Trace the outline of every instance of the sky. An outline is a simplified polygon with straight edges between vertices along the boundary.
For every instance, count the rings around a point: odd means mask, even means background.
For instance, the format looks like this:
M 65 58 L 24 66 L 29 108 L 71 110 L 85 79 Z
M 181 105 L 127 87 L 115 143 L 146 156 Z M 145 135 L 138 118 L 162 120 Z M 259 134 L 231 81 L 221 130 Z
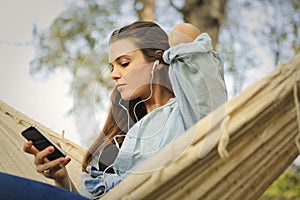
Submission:
M 67 116 L 67 112 L 72 106 L 72 97 L 68 94 L 70 78 L 67 73 L 57 72 L 46 79 L 44 78 L 33 76 L 29 74 L 29 64 L 34 56 L 34 47 L 28 44 L 32 39 L 32 28 L 34 23 L 41 29 L 49 27 L 52 22 L 64 8 L 66 1 L 58 0 L 28 0 L 24 1 L 16 0 L 0 0 L 0 28 L 1 26 L 0 36 L 0 99 L 17 110 L 25 114 L 60 134 L 65 129 L 65 137 L 80 145 L 80 140 L 77 133 L 72 116 Z

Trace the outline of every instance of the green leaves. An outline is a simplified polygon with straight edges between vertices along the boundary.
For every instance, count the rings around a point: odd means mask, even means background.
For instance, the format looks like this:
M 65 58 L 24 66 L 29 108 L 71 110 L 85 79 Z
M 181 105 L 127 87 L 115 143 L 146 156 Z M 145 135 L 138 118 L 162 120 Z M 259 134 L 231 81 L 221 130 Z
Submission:
M 299 171 L 300 167 L 295 165 L 293 165 L 283 173 L 266 191 L 262 197 L 261 200 L 282 199 L 298 199 L 300 196 L 300 186 L 299 188 L 300 182 L 300 175 Z

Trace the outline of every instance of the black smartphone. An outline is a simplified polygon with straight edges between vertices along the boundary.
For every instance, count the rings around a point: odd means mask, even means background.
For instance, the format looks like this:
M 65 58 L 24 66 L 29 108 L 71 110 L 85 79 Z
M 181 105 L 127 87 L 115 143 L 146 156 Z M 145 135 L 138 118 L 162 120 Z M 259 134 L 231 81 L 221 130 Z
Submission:
M 47 158 L 50 160 L 54 160 L 61 157 L 66 157 L 66 155 L 64 151 L 56 144 L 45 134 L 44 133 L 34 126 L 31 126 L 29 127 L 20 133 L 29 141 L 32 141 L 34 146 L 40 151 L 44 149 L 49 146 L 53 146 L 55 150 L 54 151 L 54 152 L 48 155 Z

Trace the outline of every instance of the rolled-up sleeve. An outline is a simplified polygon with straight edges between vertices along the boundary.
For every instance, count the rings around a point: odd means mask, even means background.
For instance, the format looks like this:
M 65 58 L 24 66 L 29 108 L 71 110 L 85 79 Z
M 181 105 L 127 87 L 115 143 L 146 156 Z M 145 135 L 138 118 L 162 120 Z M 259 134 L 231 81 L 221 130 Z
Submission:
M 82 173 L 81 178 L 81 183 L 79 188 L 78 189 L 79 193 L 82 195 L 92 199 L 95 199 L 95 197 L 100 197 L 110 190 L 114 187 L 124 179 L 124 177 L 109 173 L 105 173 L 99 170 L 92 166 L 87 168 L 88 173 L 84 172 Z
M 196 122 L 221 105 L 227 100 L 227 92 L 224 80 L 223 71 L 223 64 L 218 54 L 212 51 L 211 39 L 207 33 L 201 33 L 193 42 L 180 44 L 171 48 L 164 52 L 163 58 L 166 63 L 170 64 L 169 74 L 174 93 L 177 99 L 181 113 L 182 113 L 186 127 L 187 128 L 191 127 Z

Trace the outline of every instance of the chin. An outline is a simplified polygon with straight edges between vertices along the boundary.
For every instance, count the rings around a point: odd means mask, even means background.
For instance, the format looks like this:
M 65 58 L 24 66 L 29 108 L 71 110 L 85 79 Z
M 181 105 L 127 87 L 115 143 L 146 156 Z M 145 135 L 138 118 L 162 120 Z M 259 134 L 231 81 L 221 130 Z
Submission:
M 132 95 L 121 93 L 121 96 L 123 100 L 127 101 L 135 99 L 136 98 Z
M 132 100 L 139 98 L 141 94 L 142 94 L 140 90 L 134 89 L 136 90 L 126 90 L 124 89 L 120 91 L 121 96 L 123 100 L 127 101 Z

